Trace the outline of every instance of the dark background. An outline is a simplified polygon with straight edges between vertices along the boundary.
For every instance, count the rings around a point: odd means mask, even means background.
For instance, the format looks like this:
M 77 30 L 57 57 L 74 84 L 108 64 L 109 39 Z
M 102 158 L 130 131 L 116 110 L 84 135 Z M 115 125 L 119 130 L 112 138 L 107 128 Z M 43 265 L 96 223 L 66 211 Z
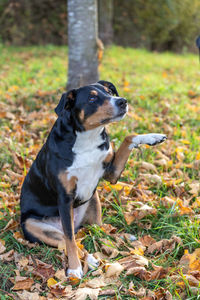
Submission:
M 166 50 L 178 52 L 189 51 L 195 51 L 195 40 L 200 32 L 200 0 L 147 0 L 111 0 L 111 10 L 110 15 L 113 33 L 107 44 L 113 43 L 124 46 L 137 47 L 144 47 L 149 50 L 165 51 Z M 9 45 L 38 45 L 51 44 L 60 45 L 67 44 L 67 0 L 0 0 L 0 42 Z M 108 7 L 105 6 L 105 12 L 99 9 L 99 19 L 104 25 L 108 22 L 104 18 L 108 12 Z M 101 24 L 99 29 L 101 32 Z

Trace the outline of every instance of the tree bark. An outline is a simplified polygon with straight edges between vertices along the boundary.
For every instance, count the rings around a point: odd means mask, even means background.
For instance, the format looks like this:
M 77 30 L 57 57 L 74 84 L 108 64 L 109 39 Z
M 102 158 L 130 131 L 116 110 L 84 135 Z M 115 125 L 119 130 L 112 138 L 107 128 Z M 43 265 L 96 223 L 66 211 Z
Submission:
M 68 68 L 68 78 L 67 89 L 75 88 L 92 83 L 98 81 L 98 70 L 97 47 L 97 5 L 96 0 L 68 0 L 68 43 L 69 51 L 68 58 L 69 56 Z
M 99 36 L 103 43 L 103 44 L 107 45 L 112 44 L 113 40 L 113 0 L 98 0 L 98 18 L 99 32 Z

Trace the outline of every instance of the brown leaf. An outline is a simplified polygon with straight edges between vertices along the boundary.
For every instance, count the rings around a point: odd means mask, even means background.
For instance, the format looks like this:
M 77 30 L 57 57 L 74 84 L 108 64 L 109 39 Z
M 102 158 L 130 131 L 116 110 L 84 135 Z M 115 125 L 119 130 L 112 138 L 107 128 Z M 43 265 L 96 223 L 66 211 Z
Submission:
M 130 268 L 126 273 L 126 275 L 133 275 L 138 277 L 143 280 L 150 281 L 151 279 L 151 272 L 148 271 L 144 268 L 146 267 L 132 267 L 134 268 Z
M 31 278 L 27 278 L 21 277 L 23 278 L 17 278 L 16 276 L 16 280 L 15 284 L 12 289 L 15 290 L 30 290 L 31 286 L 34 284 L 34 280 Z
M 10 251 L 5 253 L 1 255 L 0 256 L 0 260 L 8 262 L 14 260 L 14 250 L 10 250 Z
M 59 270 L 57 270 L 54 276 L 58 279 L 62 281 L 65 281 L 67 278 L 65 272 L 65 270 L 63 269 Z
M 119 260 L 118 262 L 125 268 L 123 269 L 129 270 L 129 269 L 134 267 L 138 267 L 143 266 L 141 267 L 148 266 L 148 259 L 147 259 L 144 257 L 140 255 L 131 255 L 129 256 L 128 256 Z
M 101 277 L 90 279 L 90 280 L 86 282 L 86 286 L 90 288 L 96 289 L 97 288 L 104 287 L 106 285 L 104 281 L 104 277 L 102 275 Z
M 36 260 L 36 265 L 35 270 L 33 270 L 32 274 L 39 277 L 43 280 L 43 282 L 47 281 L 47 280 L 55 275 L 55 270 L 54 270 L 52 265 L 48 264 L 45 263 L 39 260 Z
M 106 270 L 106 277 L 110 278 L 111 277 L 118 277 L 120 274 L 124 269 L 124 268 L 120 263 L 117 262 L 107 265 L 108 267 Z
M 102 244 L 101 243 L 101 248 L 102 252 L 104 252 L 107 256 L 108 254 L 109 258 L 113 258 L 117 256 L 119 253 L 118 248 L 117 250 L 116 244 L 112 241 L 105 239 L 98 239 L 100 240 Z
M 110 289 L 106 289 L 104 290 L 100 290 L 99 295 L 100 296 L 115 296 L 116 294 L 116 290 Z
M 139 220 L 147 216 L 148 215 L 156 215 L 157 211 L 155 208 L 149 206 L 149 205 L 141 203 L 142 202 L 137 202 L 138 205 L 140 205 L 140 207 L 134 209 L 134 211 L 130 212 L 126 212 L 124 213 L 124 217 L 128 225 L 131 225 L 132 222 L 138 220 Z
M 68 285 L 69 286 L 64 286 L 59 283 L 56 284 L 50 287 L 50 292 L 55 296 L 60 298 L 61 297 L 65 297 L 67 296 L 69 300 L 72 295 L 73 295 L 72 286 Z
M 139 240 L 145 247 L 149 247 L 151 245 L 156 242 L 154 238 L 153 239 L 150 235 L 146 235 L 144 236 L 139 238 Z
M 131 296 L 134 296 L 140 298 L 146 296 L 146 289 L 142 287 L 138 290 L 137 291 L 133 288 L 134 286 L 132 281 L 129 285 L 129 287 L 128 291 Z
M 144 161 L 140 163 L 140 169 L 149 171 L 153 171 L 153 172 L 157 173 L 157 169 L 156 168 L 153 164 L 146 162 L 145 163 Z
M 171 300 L 173 299 L 171 294 L 168 290 L 161 288 L 159 288 L 159 289 L 155 291 L 156 300 L 162 299 L 165 300 Z
M 5 252 L 6 248 L 4 245 L 5 245 L 5 241 L 1 240 L 0 241 L 0 254 L 3 254 Z
M 31 293 L 33 292 L 29 292 L 25 290 L 21 293 L 17 292 L 17 294 L 20 300 L 41 300 L 41 298 L 37 292 Z
M 175 200 L 167 196 L 166 196 L 161 199 L 163 206 L 167 208 L 171 207 L 175 204 Z
M 190 191 L 189 192 L 194 195 L 198 195 L 198 194 L 200 191 L 200 183 L 198 182 L 194 182 L 190 184 L 189 183 Z
M 153 254 L 155 251 L 155 255 L 156 254 L 160 252 L 162 253 L 166 251 L 167 249 L 170 253 L 174 249 L 176 244 L 180 244 L 181 243 L 181 239 L 179 237 L 173 236 L 171 237 L 173 238 L 169 239 L 170 240 L 164 239 L 160 241 L 154 243 L 149 246 L 147 251 L 149 254 Z
M 84 288 L 81 288 L 77 289 L 74 295 L 74 300 L 83 300 L 87 299 L 88 296 L 91 300 L 97 300 L 98 298 L 99 293 L 100 289 Z

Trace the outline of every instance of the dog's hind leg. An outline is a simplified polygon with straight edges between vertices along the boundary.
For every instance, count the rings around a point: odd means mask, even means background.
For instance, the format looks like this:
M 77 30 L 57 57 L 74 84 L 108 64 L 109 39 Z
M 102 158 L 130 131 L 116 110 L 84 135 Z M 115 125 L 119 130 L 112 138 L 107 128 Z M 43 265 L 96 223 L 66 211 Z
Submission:
M 64 241 L 64 235 L 61 224 L 60 223 L 59 218 L 55 217 L 56 218 L 47 218 L 39 220 L 37 219 L 32 218 L 28 218 L 25 222 L 24 227 L 24 231 L 25 235 L 29 235 L 30 236 L 29 240 L 38 240 L 39 242 L 43 242 L 49 245 L 54 247 L 58 247 L 59 243 L 63 241 Z

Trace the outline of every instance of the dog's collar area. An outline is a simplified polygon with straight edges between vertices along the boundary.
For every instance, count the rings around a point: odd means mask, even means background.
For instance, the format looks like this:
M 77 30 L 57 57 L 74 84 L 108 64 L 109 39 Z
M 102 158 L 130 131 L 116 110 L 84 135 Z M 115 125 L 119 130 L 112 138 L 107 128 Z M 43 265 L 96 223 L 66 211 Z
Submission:
M 73 208 L 77 208 L 77 207 L 81 206 L 89 201 L 91 199 L 89 199 L 85 201 L 83 201 L 79 198 L 75 198 L 74 202 L 73 203 Z

